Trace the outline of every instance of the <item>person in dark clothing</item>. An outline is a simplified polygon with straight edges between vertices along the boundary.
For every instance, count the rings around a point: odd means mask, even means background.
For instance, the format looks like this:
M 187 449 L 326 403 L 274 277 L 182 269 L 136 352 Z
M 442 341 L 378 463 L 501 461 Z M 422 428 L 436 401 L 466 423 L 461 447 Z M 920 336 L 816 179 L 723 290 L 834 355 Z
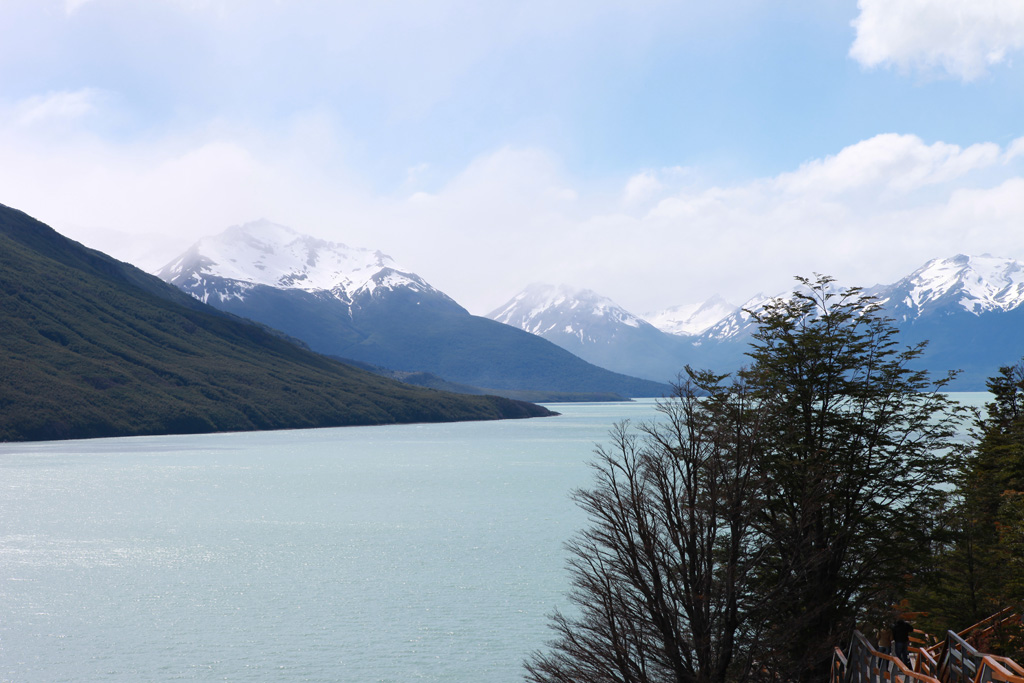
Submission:
M 892 626 L 892 636 L 893 654 L 903 662 L 908 668 L 911 666 L 909 655 L 909 636 L 913 629 L 912 625 L 900 617 Z

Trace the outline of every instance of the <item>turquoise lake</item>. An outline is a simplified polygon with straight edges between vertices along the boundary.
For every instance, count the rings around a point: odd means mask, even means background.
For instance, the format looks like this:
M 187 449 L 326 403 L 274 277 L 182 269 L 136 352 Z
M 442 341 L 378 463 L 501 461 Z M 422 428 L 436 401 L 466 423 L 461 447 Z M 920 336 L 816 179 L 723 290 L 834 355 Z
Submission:
M 549 638 L 546 615 L 564 602 L 568 582 L 562 545 L 585 520 L 568 497 L 571 489 L 590 484 L 589 460 L 615 420 L 653 417 L 653 401 L 620 404 L 559 405 L 560 417 L 511 421 L 138 438 L 0 445 L 0 681 L 447 681 L 500 682 L 522 680 L 522 660 Z
M 499 683 L 523 680 L 522 660 L 548 640 L 547 614 L 567 605 L 564 543 L 586 522 L 568 496 L 573 489 L 590 485 L 593 451 L 616 421 L 654 418 L 654 402 L 556 405 L 560 417 L 511 421 L 138 438 L 0 445 L 0 681 L 317 681 L 388 682 L 429 681 Z M 962 394 L 957 397 L 979 405 L 985 394 Z

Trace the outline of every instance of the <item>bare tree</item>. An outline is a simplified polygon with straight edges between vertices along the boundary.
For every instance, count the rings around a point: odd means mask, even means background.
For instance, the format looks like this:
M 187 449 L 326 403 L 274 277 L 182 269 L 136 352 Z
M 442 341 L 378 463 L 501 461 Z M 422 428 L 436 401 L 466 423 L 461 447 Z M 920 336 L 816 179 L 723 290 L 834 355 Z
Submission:
M 556 681 L 713 683 L 746 679 L 755 656 L 758 627 L 747 618 L 757 600 L 749 580 L 759 555 L 750 535 L 761 484 L 756 474 L 758 405 L 745 399 L 746 389 L 738 384 L 721 386 L 722 378 L 706 373 L 691 373 L 690 379 L 658 407 L 664 419 L 635 428 L 623 423 L 614 428 L 610 447 L 598 449 L 595 487 L 575 492 L 575 499 L 588 514 L 593 524 L 569 544 L 573 590 L 569 597 L 578 612 L 571 616 L 555 613 L 552 626 L 558 635 L 549 654 L 537 653 L 527 665 L 528 679 L 539 683 Z

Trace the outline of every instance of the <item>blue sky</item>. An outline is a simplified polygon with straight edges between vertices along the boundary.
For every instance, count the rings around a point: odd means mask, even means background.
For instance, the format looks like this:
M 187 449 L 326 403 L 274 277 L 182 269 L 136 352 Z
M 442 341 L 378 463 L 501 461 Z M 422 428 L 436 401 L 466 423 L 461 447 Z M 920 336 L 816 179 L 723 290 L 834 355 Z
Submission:
M 1024 259 L 1024 18 L 1024 3 L 1014 0 L 731 1 L 581 0 L 385 0 L 369 3 L 308 0 L 0 0 L 0 202 L 24 210 L 69 236 L 154 270 L 201 236 L 261 217 L 349 245 L 382 249 L 478 314 L 497 307 L 532 281 L 591 287 L 639 314 L 720 294 L 735 302 L 789 288 L 793 276 L 824 271 L 851 285 L 894 281 L 934 257 L 983 252 Z

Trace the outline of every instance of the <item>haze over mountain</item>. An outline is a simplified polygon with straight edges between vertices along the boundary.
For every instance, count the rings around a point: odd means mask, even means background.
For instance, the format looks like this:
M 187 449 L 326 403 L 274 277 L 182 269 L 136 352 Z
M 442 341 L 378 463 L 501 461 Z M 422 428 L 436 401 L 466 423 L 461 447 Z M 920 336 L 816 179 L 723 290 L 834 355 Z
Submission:
M 702 304 L 676 307 L 650 317 L 659 322 L 661 336 L 651 332 L 645 321 L 593 292 L 551 287 L 532 287 L 526 289 L 490 316 L 541 335 L 588 360 L 600 359 L 606 367 L 647 377 L 670 378 L 686 364 L 728 373 L 743 364 L 754 323 L 749 311 L 761 308 L 769 298 L 760 293 L 736 308 L 716 298 Z M 1012 258 L 958 255 L 948 258 L 934 259 L 896 283 L 868 288 L 864 291 L 877 297 L 899 328 L 901 345 L 929 341 L 919 363 L 939 376 L 949 370 L 963 370 L 952 386 L 961 390 L 984 390 L 985 379 L 995 373 L 1000 366 L 1018 362 L 1024 354 L 1024 265 Z M 692 317 L 701 310 L 725 313 L 712 323 L 708 315 L 693 324 Z M 645 330 L 643 343 L 637 343 L 632 330 Z
M 67 239 L 22 212 L 0 205 L 0 368 L 0 441 L 292 428 L 519 417 L 551 414 L 541 407 L 494 397 L 476 397 L 422 389 L 387 379 L 318 355 L 273 331 L 212 309 L 145 272 Z
M 548 401 L 570 394 L 606 399 L 624 396 L 663 396 L 668 385 L 619 374 L 591 364 L 539 337 L 483 317 L 473 316 L 445 294 L 383 253 L 310 238 L 286 227 L 263 221 L 232 227 L 218 235 L 202 239 L 157 272 L 159 277 L 217 308 L 258 321 L 304 341 L 316 351 L 341 358 L 360 361 L 402 372 L 429 372 L 451 382 L 482 388 L 492 393 L 542 392 Z
M 669 334 L 688 336 L 700 335 L 727 316 L 737 311 L 741 308 L 724 300 L 721 296 L 716 295 L 701 303 L 679 305 L 644 316 L 647 321 L 660 330 Z

